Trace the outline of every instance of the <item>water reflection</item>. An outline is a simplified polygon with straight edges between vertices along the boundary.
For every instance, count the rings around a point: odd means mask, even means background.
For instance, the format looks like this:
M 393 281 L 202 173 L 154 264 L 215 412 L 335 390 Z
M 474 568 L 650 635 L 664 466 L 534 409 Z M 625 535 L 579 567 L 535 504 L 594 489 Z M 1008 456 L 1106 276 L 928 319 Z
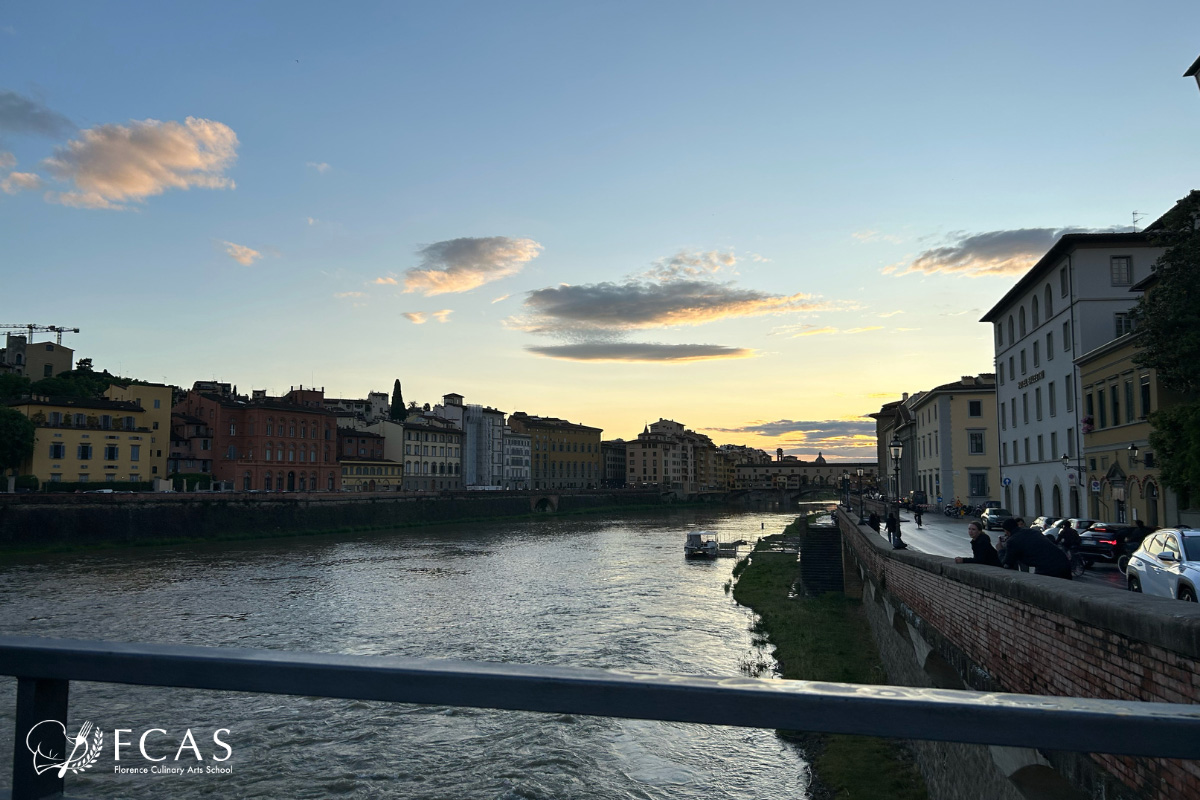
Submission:
M 717 531 L 727 540 L 778 532 L 795 514 L 688 511 L 682 513 L 445 527 L 366 534 L 43 557 L 0 567 L 0 633 L 565 665 L 737 676 L 744 664 L 764 658 L 750 640 L 750 616 L 724 593 L 734 561 L 693 562 L 682 557 L 683 531 L 693 526 Z M 317 797 L 802 798 L 808 770 L 794 749 L 764 731 L 626 720 L 83 684 L 72 684 L 72 720 L 92 719 L 103 728 L 232 729 L 232 776 L 124 776 L 89 772 L 68 782 L 70 792 L 95 797 L 233 795 L 247 797 Z M 0 747 L 11 748 L 14 681 L 0 678 Z

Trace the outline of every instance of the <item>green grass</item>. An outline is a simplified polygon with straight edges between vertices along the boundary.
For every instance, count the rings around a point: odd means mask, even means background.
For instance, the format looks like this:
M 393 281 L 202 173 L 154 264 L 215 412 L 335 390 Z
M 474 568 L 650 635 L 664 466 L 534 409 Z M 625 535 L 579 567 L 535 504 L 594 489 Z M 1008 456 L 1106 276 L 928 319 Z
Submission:
M 817 597 L 808 597 L 792 592 L 800 577 L 799 563 L 793 554 L 765 552 L 766 544 L 785 535 L 795 536 L 803 530 L 799 519 L 780 536 L 766 537 L 754 552 L 748 566 L 739 565 L 733 596 L 737 602 L 755 611 L 759 618 L 755 631 L 776 647 L 775 656 L 784 679 L 875 684 L 885 683 L 885 676 L 861 602 L 833 592 Z M 813 765 L 817 779 L 837 800 L 921 800 L 927 797 L 924 782 L 915 767 L 895 740 L 859 736 L 792 734 L 781 732 L 784 737 L 800 741 Z

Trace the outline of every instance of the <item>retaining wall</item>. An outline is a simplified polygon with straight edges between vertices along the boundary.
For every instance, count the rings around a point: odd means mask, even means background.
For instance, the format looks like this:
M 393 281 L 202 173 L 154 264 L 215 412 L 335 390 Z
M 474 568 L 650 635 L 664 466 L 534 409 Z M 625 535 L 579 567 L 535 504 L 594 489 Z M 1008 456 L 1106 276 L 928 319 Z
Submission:
M 1183 703 L 1200 703 L 1200 606 L 1116 589 L 973 564 L 956 564 L 952 559 L 905 550 L 893 551 L 884 539 L 840 512 L 845 570 L 860 579 L 846 584 L 849 590 L 861 584 L 865 608 L 893 684 L 1051 695 Z M 1051 752 L 923 742 L 915 742 L 918 757 L 934 797 L 1037 797 L 1039 791 L 1053 791 L 1052 796 L 1070 796 L 1071 787 L 1084 798 L 1200 798 L 1200 762 Z M 973 772 L 998 788 L 980 792 L 971 782 Z

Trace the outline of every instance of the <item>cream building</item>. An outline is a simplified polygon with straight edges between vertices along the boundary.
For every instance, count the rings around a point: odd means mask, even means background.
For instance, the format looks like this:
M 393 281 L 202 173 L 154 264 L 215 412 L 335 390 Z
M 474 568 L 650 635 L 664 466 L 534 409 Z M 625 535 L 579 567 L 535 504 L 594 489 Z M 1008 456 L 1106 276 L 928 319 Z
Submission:
M 995 377 L 992 373 L 965 377 L 916 395 L 909 409 L 914 434 L 901 458 L 914 464 L 916 476 L 914 488 L 925 492 L 929 503 L 951 504 L 957 500 L 966 505 L 976 505 L 999 496 L 1000 486 L 999 441 L 997 429 Z

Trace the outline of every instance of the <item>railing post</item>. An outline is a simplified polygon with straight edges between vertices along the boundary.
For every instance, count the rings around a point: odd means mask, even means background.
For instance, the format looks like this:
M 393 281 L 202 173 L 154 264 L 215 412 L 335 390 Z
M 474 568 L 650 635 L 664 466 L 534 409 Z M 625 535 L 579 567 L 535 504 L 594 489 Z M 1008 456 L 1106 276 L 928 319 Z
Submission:
M 35 770 L 34 758 L 27 745 L 27 738 L 33 727 L 43 720 L 58 720 L 62 725 L 61 733 L 57 726 L 50 725 L 39 728 L 39 742 L 44 753 L 53 752 L 65 759 L 67 755 L 65 726 L 67 721 L 69 681 L 59 680 L 18 677 L 15 734 L 13 747 L 12 800 L 38 800 L 63 796 L 64 780 L 57 769 L 48 769 L 39 775 Z

